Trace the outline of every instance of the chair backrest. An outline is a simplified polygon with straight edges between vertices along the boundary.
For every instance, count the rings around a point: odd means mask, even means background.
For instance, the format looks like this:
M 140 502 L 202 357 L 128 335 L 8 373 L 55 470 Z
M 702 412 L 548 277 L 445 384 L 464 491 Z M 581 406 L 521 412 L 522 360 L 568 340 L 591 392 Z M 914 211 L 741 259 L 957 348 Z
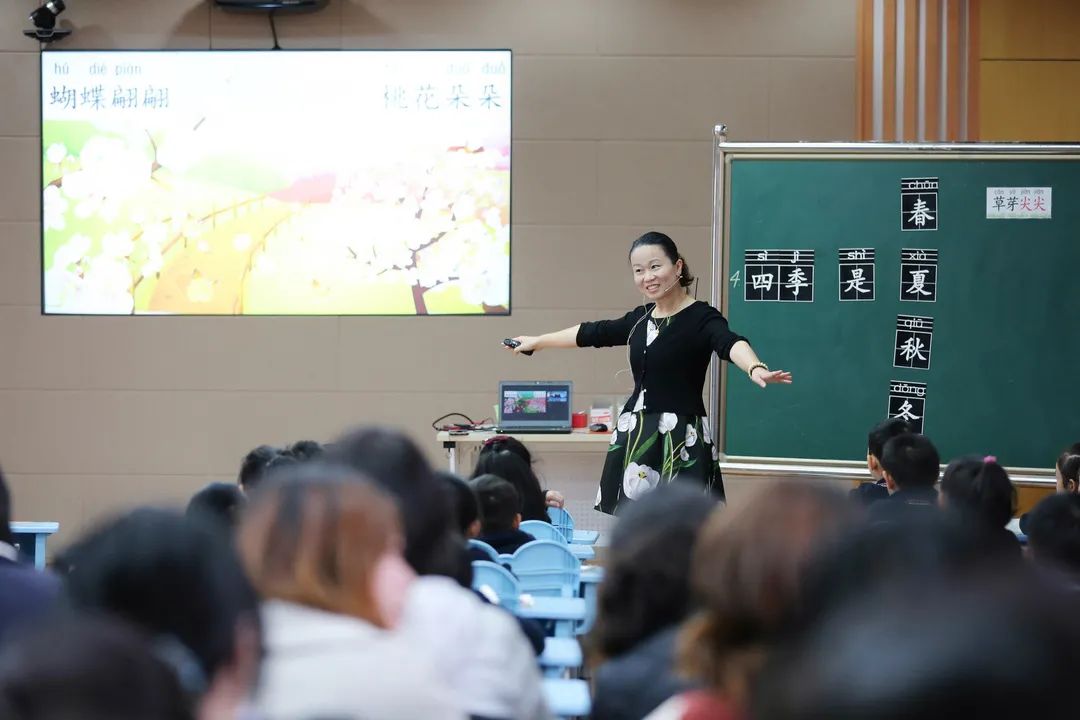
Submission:
M 574 529 L 574 520 L 570 513 L 562 508 L 552 507 L 548 506 L 547 512 L 552 525 L 561 532 L 568 543 L 572 542 Z
M 499 562 L 499 553 L 489 544 L 474 538 L 468 540 L 468 543 L 471 548 L 477 548 L 488 556 L 492 562 Z
M 518 581 L 520 592 L 539 596 L 578 597 L 581 567 L 580 562 L 572 553 L 564 541 L 536 540 L 521 546 L 511 557 L 510 566 Z
M 500 606 L 513 610 L 517 608 L 521 591 L 518 581 L 510 571 L 495 562 L 485 561 L 473 561 L 472 565 L 473 573 L 472 589 L 483 592 L 482 588 L 487 587 L 498 597 Z
M 538 540 L 549 540 L 559 542 L 566 544 L 569 542 L 561 532 L 553 524 L 535 520 L 529 520 L 520 522 L 519 529 L 523 532 L 528 533 Z

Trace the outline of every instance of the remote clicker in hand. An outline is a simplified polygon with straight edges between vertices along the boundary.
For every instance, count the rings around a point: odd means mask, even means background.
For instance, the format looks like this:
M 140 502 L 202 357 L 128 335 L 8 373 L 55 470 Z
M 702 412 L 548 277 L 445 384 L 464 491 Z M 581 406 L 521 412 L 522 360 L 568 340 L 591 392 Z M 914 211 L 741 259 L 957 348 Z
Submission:
M 517 340 L 511 338 L 507 338 L 503 340 L 503 344 L 508 347 L 513 349 L 519 347 L 521 343 Z M 522 351 L 521 355 L 522 354 L 529 356 L 531 356 L 534 351 L 530 350 L 528 351 Z

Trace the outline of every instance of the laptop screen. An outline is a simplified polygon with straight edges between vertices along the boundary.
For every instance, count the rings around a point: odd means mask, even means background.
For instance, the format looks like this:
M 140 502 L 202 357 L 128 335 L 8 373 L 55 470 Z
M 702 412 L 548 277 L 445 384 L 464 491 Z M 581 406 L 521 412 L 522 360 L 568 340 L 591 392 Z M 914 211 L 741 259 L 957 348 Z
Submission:
M 525 381 L 513 382 L 500 382 L 500 429 L 523 428 L 569 428 L 571 424 L 572 382 Z

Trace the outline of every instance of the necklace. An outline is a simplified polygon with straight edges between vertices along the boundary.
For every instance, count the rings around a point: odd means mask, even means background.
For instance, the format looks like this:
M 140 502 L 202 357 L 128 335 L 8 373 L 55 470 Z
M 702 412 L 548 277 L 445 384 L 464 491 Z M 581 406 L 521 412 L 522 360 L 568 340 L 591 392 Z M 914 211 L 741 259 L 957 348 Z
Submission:
M 673 311 L 665 315 L 657 315 L 655 311 L 655 304 L 653 309 L 652 316 L 655 320 L 667 319 L 672 317 L 688 307 L 696 301 L 688 296 L 687 296 L 686 300 Z

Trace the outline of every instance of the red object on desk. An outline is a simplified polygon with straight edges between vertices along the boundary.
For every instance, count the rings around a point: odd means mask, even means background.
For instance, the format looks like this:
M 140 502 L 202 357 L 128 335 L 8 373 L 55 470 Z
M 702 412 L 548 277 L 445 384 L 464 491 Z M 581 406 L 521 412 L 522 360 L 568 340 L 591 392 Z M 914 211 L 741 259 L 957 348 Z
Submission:
M 576 412 L 572 414 L 572 428 L 586 428 L 588 425 L 588 414 L 585 412 Z

